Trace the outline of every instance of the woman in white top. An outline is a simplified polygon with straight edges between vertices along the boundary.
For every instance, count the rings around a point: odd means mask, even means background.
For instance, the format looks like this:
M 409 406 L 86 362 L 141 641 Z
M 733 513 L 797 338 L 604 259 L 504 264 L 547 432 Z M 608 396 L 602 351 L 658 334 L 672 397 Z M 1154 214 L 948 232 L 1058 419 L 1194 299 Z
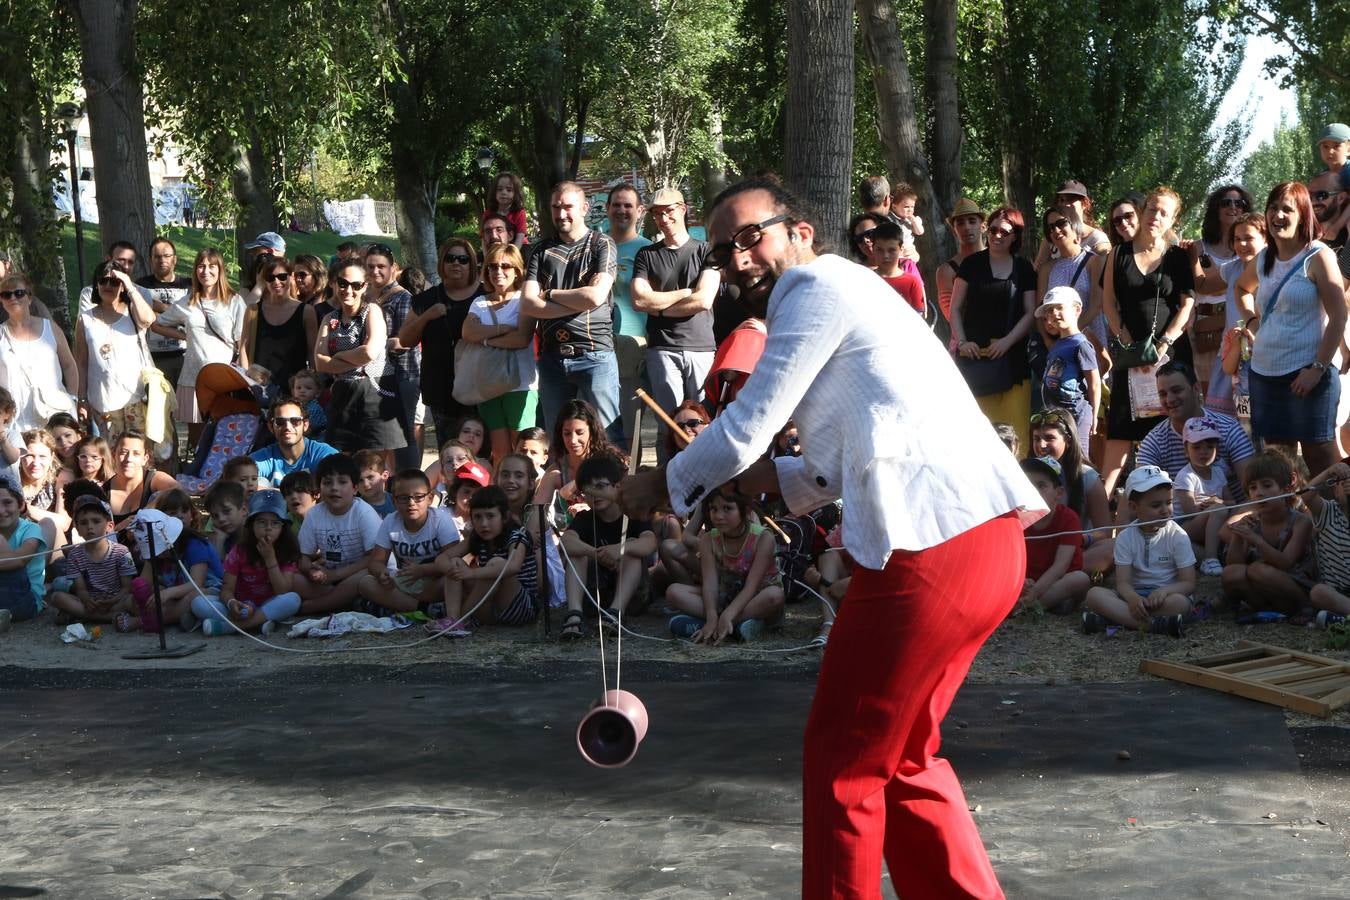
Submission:
M 498 463 L 512 452 L 517 433 L 535 423 L 538 377 L 532 344 L 536 323 L 534 319 L 520 312 L 520 289 L 524 281 L 525 267 L 519 248 L 510 244 L 495 244 L 486 252 L 481 278 L 491 294 L 473 300 L 463 327 L 463 341 L 515 351 L 520 370 L 520 383 L 516 389 L 478 405 L 478 411 L 489 431 L 493 462 Z
M 1091 338 L 1099 352 L 1106 344 L 1105 321 L 1101 314 L 1100 297 L 1091 287 L 1090 263 L 1095 253 L 1082 244 L 1074 227 L 1069 207 L 1057 205 L 1047 209 L 1042 218 L 1043 232 L 1047 243 L 1053 246 L 1056 255 L 1038 268 L 1038 304 L 1052 287 L 1067 286 L 1078 292 L 1082 305 L 1079 321 L 1083 332 Z M 1041 327 L 1041 320 L 1037 319 L 1037 327 Z
M 177 419 L 188 423 L 190 444 L 195 447 L 203 428 L 203 416 L 197 405 L 195 385 L 199 371 L 206 363 L 230 363 L 238 360 L 242 349 L 243 326 L 246 307 L 240 296 L 234 292 L 228 280 L 223 258 L 215 248 L 205 248 L 198 253 L 194 262 L 191 288 L 187 297 L 167 310 L 161 318 L 164 324 L 181 326 L 187 343 L 186 351 L 177 387 Z
M 105 433 L 113 434 L 131 430 L 143 431 L 145 427 L 145 407 L 141 393 L 141 370 L 153 365 L 145 340 L 145 330 L 155 321 L 155 313 L 128 275 L 110 260 L 96 266 L 93 283 L 95 306 L 80 315 L 74 352 L 79 380 L 78 392 L 80 417 L 95 420 Z
M 25 276 L 16 273 L 0 280 L 0 303 L 8 314 L 8 320 L 0 326 L 0 385 L 9 390 L 15 402 L 17 411 L 15 425 L 21 431 L 43 427 L 51 416 L 58 412 L 75 413 L 74 393 L 78 388 L 78 372 L 75 360 L 64 334 L 47 319 L 34 317 L 30 311 L 32 289 Z
M 1335 442 L 1336 414 L 1340 391 L 1339 371 L 1330 363 L 1344 335 L 1347 318 L 1344 283 L 1333 252 L 1317 239 L 1320 231 L 1306 186 L 1296 181 L 1278 184 L 1268 196 L 1265 215 L 1271 244 L 1247 265 L 1237 282 L 1237 298 L 1244 317 L 1259 316 L 1259 328 L 1252 348 L 1250 382 L 1253 432 L 1270 443 L 1300 444 L 1311 475 L 1316 476 L 1338 459 Z

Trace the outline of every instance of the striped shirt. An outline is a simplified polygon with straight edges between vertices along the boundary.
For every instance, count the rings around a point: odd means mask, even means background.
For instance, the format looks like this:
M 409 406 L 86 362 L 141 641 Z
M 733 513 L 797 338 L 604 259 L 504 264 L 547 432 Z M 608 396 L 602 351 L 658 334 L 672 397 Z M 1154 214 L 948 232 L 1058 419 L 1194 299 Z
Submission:
M 1220 432 L 1220 444 L 1218 458 L 1228 471 L 1228 486 L 1231 497 L 1238 503 L 1247 499 L 1239 474 L 1238 464 L 1255 454 L 1254 445 L 1236 418 L 1213 411 L 1206 411 L 1205 416 L 1216 424 Z M 1189 463 L 1182 438 L 1168 418 L 1164 419 L 1145 436 L 1139 447 L 1136 457 L 1136 465 L 1155 465 L 1167 472 L 1175 480 Z
M 1314 516 L 1314 533 L 1313 548 L 1321 580 L 1338 591 L 1344 592 L 1350 589 L 1350 521 L 1340 503 L 1332 498 L 1323 501 L 1320 513 Z
M 95 560 L 89 557 L 87 545 L 76 546 L 66 550 L 67 569 L 84 578 L 87 589 L 94 597 L 102 598 L 119 595 L 122 590 L 121 577 L 136 577 L 135 565 L 127 547 L 109 540 L 109 550 L 102 560 Z

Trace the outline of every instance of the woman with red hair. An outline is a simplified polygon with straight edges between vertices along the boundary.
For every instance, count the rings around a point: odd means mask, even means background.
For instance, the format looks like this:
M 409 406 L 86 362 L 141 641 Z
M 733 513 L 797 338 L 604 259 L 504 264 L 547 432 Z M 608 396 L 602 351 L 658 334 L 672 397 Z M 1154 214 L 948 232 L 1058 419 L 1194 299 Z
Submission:
M 1243 317 L 1259 316 L 1259 327 L 1252 350 L 1250 382 L 1253 431 L 1267 442 L 1300 445 L 1311 475 L 1317 475 L 1338 459 L 1335 440 L 1337 406 L 1340 394 L 1339 372 L 1332 362 L 1346 327 L 1345 287 L 1334 253 L 1319 240 L 1321 226 L 1314 215 L 1307 187 L 1296 181 L 1278 184 L 1269 194 L 1265 212 L 1270 244 L 1248 263 L 1235 288 Z

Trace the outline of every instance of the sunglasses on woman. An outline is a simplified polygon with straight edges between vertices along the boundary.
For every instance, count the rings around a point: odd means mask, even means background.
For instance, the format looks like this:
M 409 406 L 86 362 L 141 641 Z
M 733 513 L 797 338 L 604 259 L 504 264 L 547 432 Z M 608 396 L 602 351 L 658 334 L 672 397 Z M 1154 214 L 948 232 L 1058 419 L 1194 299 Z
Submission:
M 291 273 L 281 272 L 276 272 L 266 276 L 266 280 L 270 282 L 283 282 L 288 281 L 291 277 Z
M 1137 219 L 1137 215 L 1134 211 L 1113 216 L 1111 220 L 1112 225 L 1117 227 Z
M 29 294 L 28 290 L 24 289 L 16 289 L 8 291 L 0 291 L 0 300 L 21 299 L 26 298 Z
M 1219 208 L 1233 208 L 1245 211 L 1248 209 L 1248 204 L 1243 198 L 1237 198 L 1225 197 L 1219 201 Z
M 120 286 L 121 282 L 117 277 L 107 276 L 98 279 L 97 284 L 101 287 L 109 287 Z
M 1044 425 L 1064 425 L 1066 421 L 1067 417 L 1065 413 L 1059 410 L 1043 410 L 1032 414 L 1029 421 L 1032 428 Z
M 1046 224 L 1047 233 L 1062 230 L 1067 230 L 1070 225 L 1068 218 L 1062 218 L 1060 219 Z
M 686 420 L 676 420 L 676 425 L 684 429 L 691 430 L 706 426 L 708 423 L 700 419 L 690 419 Z

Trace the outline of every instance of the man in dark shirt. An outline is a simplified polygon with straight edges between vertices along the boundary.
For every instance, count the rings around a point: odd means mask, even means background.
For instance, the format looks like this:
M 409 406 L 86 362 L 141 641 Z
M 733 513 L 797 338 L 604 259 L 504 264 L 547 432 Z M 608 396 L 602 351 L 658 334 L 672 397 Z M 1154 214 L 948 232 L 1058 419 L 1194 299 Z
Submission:
M 177 257 L 175 245 L 167 238 L 159 237 L 150 245 L 150 273 L 136 280 L 135 284 L 148 290 L 148 299 L 157 313 L 184 299 L 191 288 L 191 278 L 176 274 Z M 181 370 L 186 344 L 179 329 L 166 325 L 161 325 L 157 319 L 145 336 L 155 364 L 170 383 L 176 384 Z
M 1322 239 L 1336 254 L 1343 277 L 1350 278 L 1350 252 L 1347 248 L 1347 236 L 1350 231 L 1350 192 L 1346 192 L 1350 184 L 1350 175 L 1344 174 L 1344 167 L 1341 173 L 1323 171 L 1308 182 L 1307 186 L 1311 198 L 1313 210 L 1322 227 Z
M 530 255 L 520 309 L 539 322 L 539 393 L 545 428 L 551 431 L 564 404 L 573 399 L 582 399 L 594 406 L 611 442 L 622 442 L 618 367 L 614 351 L 611 291 L 617 269 L 617 250 L 610 236 L 586 228 L 587 200 L 583 189 L 574 182 L 561 182 L 552 191 L 550 207 L 557 237 L 540 242 Z
M 454 381 L 454 349 L 462 334 L 463 324 L 473 300 L 484 293 L 480 280 L 477 255 L 471 243 L 461 238 L 451 238 L 443 242 L 439 250 L 437 269 L 442 282 L 414 296 L 411 301 L 412 311 L 398 331 L 398 342 L 403 348 L 422 347 L 421 398 L 432 415 L 438 446 L 455 435 L 454 426 L 459 419 L 474 412 L 474 408 L 459 404 L 452 396 Z
M 703 400 L 703 385 L 713 362 L 715 348 L 711 308 L 721 279 L 716 271 L 703 268 L 709 245 L 690 237 L 686 223 L 687 207 L 680 191 L 668 187 L 655 194 L 650 207 L 662 240 L 639 249 L 633 263 L 632 294 L 634 309 L 647 314 L 647 369 L 654 399 L 668 412 L 687 399 Z M 664 463 L 667 428 L 663 422 L 657 451 Z

